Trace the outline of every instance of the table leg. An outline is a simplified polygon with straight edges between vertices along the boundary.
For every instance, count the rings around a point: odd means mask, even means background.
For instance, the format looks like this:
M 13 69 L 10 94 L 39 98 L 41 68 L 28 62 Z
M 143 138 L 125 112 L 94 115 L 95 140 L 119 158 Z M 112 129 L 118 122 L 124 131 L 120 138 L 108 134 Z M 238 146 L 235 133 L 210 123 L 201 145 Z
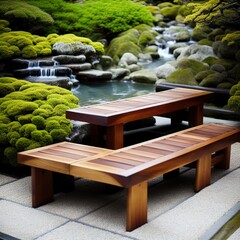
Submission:
M 104 127 L 92 124 L 91 123 L 90 132 L 90 139 L 91 137 L 90 141 L 92 146 L 94 146 L 103 147 L 104 145 L 104 137 L 105 133 L 104 131 Z
M 200 104 L 199 104 L 189 108 L 189 127 L 192 127 L 203 124 L 203 103 L 202 103 Z
M 111 126 L 107 127 L 106 132 L 106 147 L 109 149 L 118 149 L 123 147 L 124 145 L 124 140 L 123 142 L 124 134 L 124 128 L 123 124 L 118 124 L 120 125 Z
M 35 208 L 50 202 L 53 201 L 53 185 L 52 172 L 50 171 L 45 170 L 33 167 L 31 168 L 32 182 L 32 206 Z
M 126 231 L 131 231 L 139 227 L 147 222 L 147 195 L 148 185 L 147 181 L 143 181 L 145 182 L 140 183 L 129 188 L 127 194 L 127 212 L 126 216 L 127 218 L 126 227 Z

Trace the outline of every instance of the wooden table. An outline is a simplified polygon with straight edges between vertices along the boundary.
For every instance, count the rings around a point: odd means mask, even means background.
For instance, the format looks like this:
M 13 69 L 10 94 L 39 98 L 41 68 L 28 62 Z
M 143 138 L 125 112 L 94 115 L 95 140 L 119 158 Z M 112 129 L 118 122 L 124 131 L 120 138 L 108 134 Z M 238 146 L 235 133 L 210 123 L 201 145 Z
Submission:
M 98 146 L 103 136 L 105 136 L 106 143 L 106 147 L 110 149 L 118 149 L 123 147 L 124 143 L 123 144 L 124 125 L 125 123 L 153 116 L 163 115 L 181 110 L 187 109 L 189 113 L 189 117 L 188 119 L 190 127 L 202 124 L 203 122 L 203 104 L 209 99 L 212 94 L 211 92 L 190 89 L 178 88 L 173 89 L 160 92 L 156 92 L 140 96 L 99 104 L 81 107 L 69 110 L 66 111 L 66 117 L 73 120 L 87 122 L 91 124 L 91 137 L 93 145 Z

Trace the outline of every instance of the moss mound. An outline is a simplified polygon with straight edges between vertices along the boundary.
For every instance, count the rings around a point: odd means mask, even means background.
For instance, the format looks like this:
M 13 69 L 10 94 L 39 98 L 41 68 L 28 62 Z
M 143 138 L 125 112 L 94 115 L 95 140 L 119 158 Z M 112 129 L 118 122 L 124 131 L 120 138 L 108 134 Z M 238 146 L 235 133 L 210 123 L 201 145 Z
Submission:
M 73 129 L 70 120 L 66 119 L 65 114 L 67 109 L 78 107 L 78 98 L 73 95 L 70 91 L 56 86 L 51 86 L 41 83 L 29 83 L 28 81 L 20 80 L 13 78 L 2 77 L 0 80 L 0 90 L 1 94 L 0 105 L 0 143 L 1 149 L 0 153 L 3 157 L 0 162 L 10 164 L 14 166 L 18 166 L 17 161 L 16 163 L 17 152 L 43 146 L 56 142 L 64 141 Z

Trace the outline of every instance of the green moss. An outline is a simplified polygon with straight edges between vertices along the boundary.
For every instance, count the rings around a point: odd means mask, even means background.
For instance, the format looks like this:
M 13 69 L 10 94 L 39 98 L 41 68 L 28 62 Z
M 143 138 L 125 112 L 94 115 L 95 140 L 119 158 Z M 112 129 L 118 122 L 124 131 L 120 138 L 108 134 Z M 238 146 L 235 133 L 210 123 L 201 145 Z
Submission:
M 202 71 L 196 74 L 195 77 L 196 81 L 199 82 L 201 81 L 209 75 L 212 74 L 217 73 L 213 70 L 204 70 L 206 71 Z
M 54 120 L 47 120 L 46 123 L 46 129 L 49 133 L 50 132 L 55 129 L 60 129 L 60 123 L 58 121 Z
M 240 112 L 240 96 L 231 96 L 228 101 L 228 106 L 231 110 L 236 112 Z
M 9 161 L 12 166 L 17 167 L 20 165 L 17 162 L 17 151 L 16 147 L 10 146 L 11 147 L 6 147 L 4 150 L 4 155 Z
M 11 120 L 5 115 L 0 115 L 0 124 L 3 123 L 5 124 L 10 123 Z
M 54 107 L 53 111 L 53 115 L 60 116 L 64 115 L 69 108 L 69 107 L 64 104 L 58 104 L 58 105 Z
M 31 136 L 31 132 L 35 130 L 37 130 L 37 128 L 34 124 L 30 123 L 26 124 L 22 125 L 22 126 L 19 131 L 21 135 L 22 136 L 28 138 L 32 137 Z
M 53 140 L 50 134 L 45 130 L 36 130 L 31 133 L 31 138 L 37 142 L 42 146 L 48 145 L 54 142 L 53 141 Z
M 0 77 L 0 83 L 13 83 L 17 81 L 17 79 L 12 77 Z
M 34 116 L 31 118 L 31 122 L 38 127 L 36 128 L 38 129 L 44 129 L 45 127 L 45 118 L 44 118 L 41 116 Z
M 203 39 L 199 41 L 198 42 L 199 45 L 203 45 L 212 46 L 213 45 L 213 41 L 207 39 Z
M 31 143 L 31 140 L 25 137 L 22 137 L 18 139 L 16 143 L 16 147 L 18 151 L 22 151 L 26 149 Z
M 183 69 L 174 71 L 173 73 L 169 75 L 166 79 L 167 82 L 180 84 L 193 85 L 198 85 L 197 81 L 195 80 L 194 75 L 191 69 L 187 68 L 188 69 Z
M 213 73 L 215 74 L 211 74 L 209 75 L 205 78 L 199 83 L 199 86 L 206 87 L 217 87 L 220 82 L 221 82 L 222 78 L 222 77 L 221 73 Z
M 24 58 L 30 59 L 35 58 L 37 58 L 37 52 L 35 48 L 33 47 L 35 46 L 27 46 L 23 48 L 21 52 L 21 56 Z
M 21 115 L 17 117 L 17 120 L 23 125 L 24 124 L 31 123 L 31 120 L 33 116 L 30 112 L 29 114 Z
M 176 5 L 169 7 L 165 7 L 161 9 L 160 8 L 160 12 L 164 17 L 169 18 L 174 20 L 178 14 L 178 11 L 180 6 Z
M 156 35 L 154 32 L 150 31 L 143 31 L 140 36 L 138 41 L 138 45 L 142 48 L 146 47 L 149 43 L 154 43 Z
M 230 88 L 234 85 L 232 83 L 228 82 L 223 82 L 219 84 L 218 83 L 217 88 L 228 89 L 232 89 Z
M 38 105 L 36 103 L 20 100 L 12 100 L 8 105 L 5 111 L 7 115 L 11 117 L 12 116 L 26 114 L 33 111 L 38 108 Z
M 179 60 L 177 64 L 178 68 L 181 69 L 185 69 L 190 68 L 193 72 L 194 74 L 199 73 L 199 72 L 208 70 L 209 68 L 208 66 L 200 61 L 193 59 L 188 59 L 184 58 L 184 59 Z
M 0 82 L 0 97 L 3 97 L 10 93 L 15 91 L 14 87 L 11 85 L 10 85 L 3 83 Z
M 17 141 L 21 136 L 19 133 L 20 132 L 14 131 L 10 132 L 7 134 L 7 136 L 8 140 L 11 145 L 14 146 L 15 146 L 15 145 Z
M 62 129 L 53 129 L 50 133 L 52 137 L 53 140 L 57 142 L 65 141 L 67 136 L 68 136 L 66 132 Z
M 7 126 L 7 131 L 10 132 L 17 131 L 18 133 L 22 125 L 17 121 L 14 121 L 10 122 Z

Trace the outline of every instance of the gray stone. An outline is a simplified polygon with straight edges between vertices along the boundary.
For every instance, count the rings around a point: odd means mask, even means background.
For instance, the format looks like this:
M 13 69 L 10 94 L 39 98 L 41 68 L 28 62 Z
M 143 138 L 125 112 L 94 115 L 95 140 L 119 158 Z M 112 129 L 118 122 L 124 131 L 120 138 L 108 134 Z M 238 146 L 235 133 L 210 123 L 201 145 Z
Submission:
M 109 56 L 103 55 L 100 60 L 100 64 L 102 68 L 103 69 L 107 69 L 113 66 L 113 59 Z
M 89 56 L 90 55 L 94 55 L 96 54 L 96 50 L 92 46 L 88 45 L 85 45 L 80 42 L 66 43 L 60 42 L 58 42 L 53 45 L 52 50 L 53 55 L 81 55 L 81 54 Z
M 143 69 L 132 73 L 129 75 L 130 79 L 136 82 L 145 83 L 151 83 L 151 84 L 156 82 L 157 79 L 156 74 L 156 69 Z
M 79 63 L 83 63 L 87 60 L 86 59 L 85 55 L 80 55 L 76 56 L 72 55 L 57 55 L 59 56 L 55 56 L 54 55 L 53 60 L 58 62 L 60 64 L 70 64 Z
M 84 80 L 82 81 L 87 80 L 97 80 L 95 81 L 100 80 L 111 80 L 112 78 L 112 72 L 108 71 L 95 70 L 93 69 L 91 70 L 83 71 L 76 73 L 76 77 L 79 81 Z
M 83 63 L 81 64 L 65 64 L 64 66 L 69 68 L 72 69 L 73 72 L 79 71 L 90 70 L 92 67 L 93 66 L 89 63 Z
M 158 79 L 166 79 L 170 74 L 176 70 L 176 68 L 170 64 L 168 63 L 164 63 L 166 64 L 162 65 L 159 67 L 157 69 L 156 75 Z
M 112 78 L 113 80 L 122 79 L 126 76 L 130 74 L 130 71 L 128 69 L 124 68 L 112 68 L 108 70 L 111 72 L 112 72 Z
M 34 82 L 43 83 L 55 86 L 57 86 L 71 90 L 73 83 L 70 79 L 70 78 L 66 76 L 67 77 L 37 77 L 29 76 L 31 77 L 27 77 L 24 79 L 30 82 Z
M 187 47 L 188 46 L 187 43 L 179 42 L 177 43 L 176 43 L 172 45 L 169 46 L 169 53 L 173 54 L 171 53 L 173 53 L 175 49 L 183 47 Z
M 202 45 L 194 44 L 190 46 L 189 47 L 179 48 L 174 51 L 174 57 L 175 55 L 175 51 L 179 51 L 180 53 L 181 54 L 177 57 L 177 61 L 178 60 L 185 58 L 190 58 L 202 61 L 203 60 L 208 57 L 217 57 L 214 52 L 212 47 L 206 45 Z
M 137 64 L 138 60 L 138 58 L 134 55 L 131 53 L 124 53 L 120 60 L 118 64 L 121 67 L 127 67 L 129 65 L 133 64 Z

